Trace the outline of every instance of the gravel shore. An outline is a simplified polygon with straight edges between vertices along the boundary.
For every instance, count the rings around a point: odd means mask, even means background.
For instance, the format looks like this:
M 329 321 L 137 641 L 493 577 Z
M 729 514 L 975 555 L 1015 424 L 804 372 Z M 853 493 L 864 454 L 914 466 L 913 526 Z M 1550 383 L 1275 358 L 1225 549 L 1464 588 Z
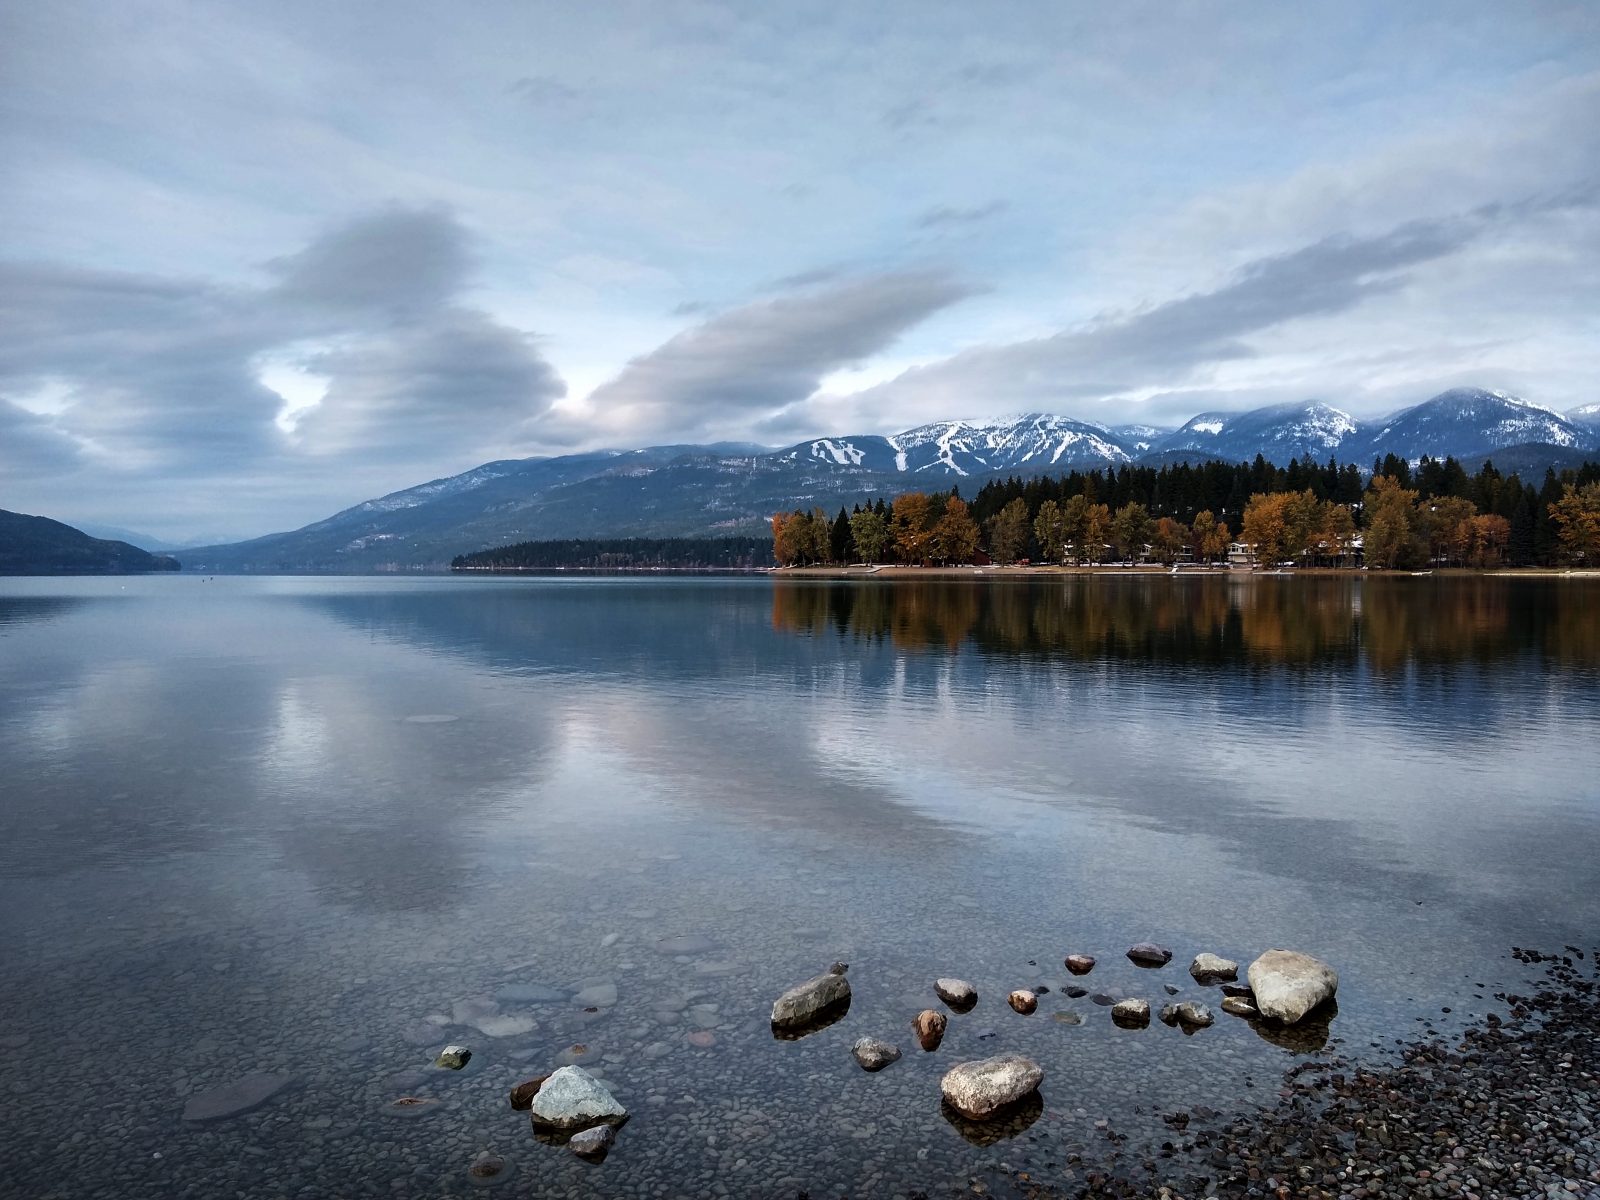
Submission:
M 1600 1200 L 1600 988 L 1593 956 L 1569 946 L 1560 956 L 1517 950 L 1518 959 L 1545 970 L 1532 995 L 1498 994 L 1506 1015 L 1491 1014 L 1451 1045 L 1434 1040 L 1409 1045 L 1395 1064 L 1364 1068 L 1341 1055 L 1327 1054 L 1303 1062 L 1288 1073 L 1278 1103 L 1261 1114 L 1229 1119 L 1210 1112 L 1172 1112 L 1163 1117 L 1175 1135 L 1152 1155 L 1131 1153 L 1111 1130 L 1103 1166 L 1082 1160 L 1018 1169 L 1011 1180 L 1025 1197 L 1110 1196 L 1191 1200 L 1196 1197 L 1419 1198 L 1572 1197 Z

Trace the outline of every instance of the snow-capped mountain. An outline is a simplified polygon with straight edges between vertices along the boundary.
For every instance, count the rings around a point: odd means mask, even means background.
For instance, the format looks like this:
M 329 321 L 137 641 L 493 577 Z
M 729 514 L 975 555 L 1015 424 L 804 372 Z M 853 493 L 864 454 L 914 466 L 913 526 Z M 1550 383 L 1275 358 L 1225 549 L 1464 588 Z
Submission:
M 1391 452 L 1412 461 L 1424 455 L 1472 460 L 1492 454 L 1525 474 L 1600 448 L 1600 403 L 1564 415 L 1503 393 L 1463 388 L 1443 393 L 1380 422 L 1362 422 L 1322 401 L 1199 415 L 1171 432 L 1147 426 L 1109 426 L 1043 413 L 990 421 L 940 421 L 890 435 L 825 436 L 777 450 L 744 444 L 680 445 L 589 452 L 548 458 L 502 460 L 362 503 L 299 530 L 185 553 L 185 564 L 195 570 L 368 570 L 439 566 L 456 554 L 519 541 L 550 538 L 758 533 L 773 512 L 820 506 L 828 510 L 917 488 L 960 487 L 968 496 L 992 478 L 1212 458 L 1238 462 L 1261 456 L 1281 466 L 1293 458 L 1366 464 Z
M 1576 426 L 1591 430 L 1591 444 L 1596 448 L 1600 448 L 1600 403 L 1591 403 L 1570 410 L 1566 415 L 1568 421 Z
M 1194 451 L 1232 461 L 1251 461 L 1259 454 L 1272 462 L 1285 463 L 1294 458 L 1324 461 L 1329 457 L 1344 457 L 1342 451 L 1362 426 L 1348 413 L 1318 400 L 1300 403 L 1269 406 L 1244 412 L 1215 412 L 1198 415 L 1181 428 L 1156 442 L 1152 449 L 1171 458 L 1171 452 Z
M 1415 406 L 1401 411 L 1380 422 L 1370 422 L 1358 444 L 1353 447 L 1362 462 L 1391 453 L 1413 461 L 1423 456 L 1467 458 L 1514 446 L 1536 444 L 1580 449 L 1591 443 L 1592 434 L 1557 411 L 1502 392 L 1457 387 Z
M 1049 414 L 1031 414 L 992 421 L 950 421 L 933 423 L 892 435 L 816 439 L 777 453 L 780 460 L 817 463 L 875 471 L 972 476 L 1012 470 L 1032 471 L 1052 467 L 1062 469 L 1128 463 L 1140 452 L 1104 426 Z

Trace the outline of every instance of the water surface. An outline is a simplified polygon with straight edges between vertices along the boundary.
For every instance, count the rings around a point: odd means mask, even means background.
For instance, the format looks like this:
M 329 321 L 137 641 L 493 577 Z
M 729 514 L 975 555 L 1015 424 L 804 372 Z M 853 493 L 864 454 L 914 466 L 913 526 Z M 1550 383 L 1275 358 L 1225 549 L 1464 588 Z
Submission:
M 1274 1098 L 1280 1073 L 1319 1039 L 1281 1046 L 1231 1017 L 1200 1033 L 1115 1030 L 1105 1009 L 1061 995 L 1066 952 L 1099 954 L 1094 987 L 1164 1002 L 1166 983 L 1216 1003 L 1183 969 L 1201 949 L 1246 961 L 1268 946 L 1299 946 L 1337 964 L 1343 981 L 1331 1035 L 1343 1048 L 1382 1057 L 1399 1038 L 1471 1018 L 1514 973 L 1508 948 L 1592 941 L 1600 910 L 1600 584 L 1562 579 L 1059 578 L 1041 582 L 843 583 L 731 579 L 177 579 L 0 581 L 0 1031 L 7 1063 L 5 1187 L 27 1196 L 462 1195 L 473 1155 L 489 1147 L 516 1164 L 505 1193 L 602 1195 L 956 1194 L 1023 1168 L 1047 1179 L 1112 1150 L 1097 1120 L 1143 1145 L 1172 1136 L 1159 1116 L 1197 1103 L 1227 1109 Z M 576 1044 L 635 1115 L 600 1168 L 533 1140 L 504 1092 Z M 941 1116 L 937 1077 L 953 1061 L 1009 1050 L 1033 1054 L 1047 1070 L 1042 1111 L 998 1142 Z M 799 1042 L 775 1042 L 765 1020 L 774 995 L 839 958 L 848 961 L 856 998 L 845 1021 Z M 199 1127 L 180 1119 L 187 1097 L 256 1070 L 292 1074 L 296 1084 L 250 1114 Z M 908 1025 L 942 973 L 970 978 L 984 997 L 933 1056 L 916 1051 Z M 859 1071 L 848 1049 L 863 1034 L 899 1041 L 907 1057 L 877 1076 Z M 1144 938 L 1173 946 L 1173 966 L 1141 972 L 1120 953 Z M 1029 1019 L 1004 1008 L 1003 992 L 1033 982 L 1053 988 Z M 567 997 L 593 983 L 616 985 L 617 1004 L 587 1014 Z M 446 1040 L 474 1049 L 462 1074 L 426 1070 Z M 401 1121 L 385 1110 L 403 1094 L 442 1100 L 427 1117 Z

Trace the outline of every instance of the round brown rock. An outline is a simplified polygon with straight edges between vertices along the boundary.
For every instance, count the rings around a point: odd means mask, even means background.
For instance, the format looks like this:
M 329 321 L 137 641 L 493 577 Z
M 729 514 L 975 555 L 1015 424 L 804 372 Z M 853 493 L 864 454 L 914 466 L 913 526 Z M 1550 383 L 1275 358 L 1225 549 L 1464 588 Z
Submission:
M 942 1013 L 929 1009 L 918 1014 L 913 1023 L 913 1027 L 919 1044 L 924 1051 L 930 1052 L 936 1050 L 941 1043 L 947 1027 L 947 1019 Z
M 1025 989 L 1018 989 L 1009 993 L 1008 1002 L 1012 1009 L 1022 1015 L 1029 1015 L 1035 1012 L 1038 1003 L 1036 995 L 1033 991 Z

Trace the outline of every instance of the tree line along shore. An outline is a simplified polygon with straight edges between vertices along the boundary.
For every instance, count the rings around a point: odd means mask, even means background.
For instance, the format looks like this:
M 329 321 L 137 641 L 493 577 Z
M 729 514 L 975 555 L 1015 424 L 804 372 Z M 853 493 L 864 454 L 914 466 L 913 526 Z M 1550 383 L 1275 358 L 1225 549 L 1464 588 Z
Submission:
M 1266 462 L 1138 467 L 988 482 L 969 503 L 955 486 L 947 492 L 912 491 L 857 504 L 831 518 L 820 507 L 772 516 L 772 557 L 782 567 L 896 564 L 909 567 L 1052 563 L 1082 567 L 1113 563 L 1194 564 L 1400 569 L 1589 566 L 1600 564 L 1600 463 L 1546 475 L 1539 486 L 1500 472 L 1488 461 L 1472 476 L 1453 458 L 1410 464 L 1391 455 L 1365 473 L 1353 464 L 1292 462 L 1282 469 Z

